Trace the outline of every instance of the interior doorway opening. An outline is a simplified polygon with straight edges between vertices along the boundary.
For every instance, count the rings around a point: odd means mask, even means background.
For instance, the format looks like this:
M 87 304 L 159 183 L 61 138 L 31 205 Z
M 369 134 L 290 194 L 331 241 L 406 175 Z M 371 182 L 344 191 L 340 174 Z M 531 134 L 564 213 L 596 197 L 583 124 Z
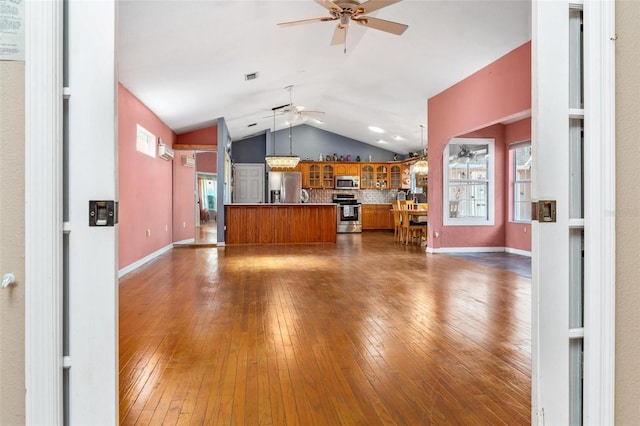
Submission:
M 217 174 L 198 172 L 196 174 L 196 220 L 195 239 L 194 243 L 199 245 L 204 244 L 217 244 Z

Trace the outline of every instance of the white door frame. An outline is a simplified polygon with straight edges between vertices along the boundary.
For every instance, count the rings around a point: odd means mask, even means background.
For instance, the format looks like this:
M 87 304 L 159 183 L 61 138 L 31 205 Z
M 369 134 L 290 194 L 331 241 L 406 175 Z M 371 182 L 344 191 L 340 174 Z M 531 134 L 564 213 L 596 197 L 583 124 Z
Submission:
M 569 424 L 569 338 L 584 338 L 583 424 L 604 425 L 614 423 L 615 355 L 615 85 L 614 76 L 615 5 L 613 1 L 562 1 L 532 0 L 532 141 L 534 160 L 533 200 L 548 199 L 557 200 L 558 222 L 552 223 L 532 222 L 532 424 Z M 569 7 L 584 8 L 584 109 L 569 110 Z M 584 119 L 584 219 L 569 218 L 569 118 Z M 584 229 L 584 328 L 569 330 L 569 234 L 572 229 Z
M 26 191 L 25 195 L 26 247 L 26 424 L 62 424 L 62 405 L 61 291 L 62 285 L 62 75 L 62 9 L 61 2 L 26 2 Z M 74 340 L 86 333 L 93 333 L 67 361 L 79 379 L 72 394 L 71 411 L 73 423 L 117 423 L 117 311 L 116 228 L 92 230 L 86 228 L 87 199 L 116 199 L 114 170 L 117 139 L 115 135 L 115 85 L 115 5 L 113 0 L 98 2 L 71 2 L 77 13 L 69 24 L 93 29 L 82 33 L 90 43 L 98 43 L 101 48 L 72 46 L 70 51 L 89 69 L 84 72 L 100 77 L 98 87 L 86 88 L 72 81 L 71 96 L 89 103 L 85 118 L 96 118 L 109 103 L 111 112 L 95 121 L 72 155 L 84 155 L 74 176 L 78 179 L 84 173 L 95 184 L 105 177 L 106 184 L 71 191 L 71 219 L 63 227 L 73 237 L 74 250 L 71 259 L 92 261 L 84 267 L 72 266 L 80 293 L 77 302 L 87 305 L 73 320 L 79 327 Z M 587 103 L 585 110 L 585 175 L 590 178 L 585 184 L 585 318 L 585 424 L 613 424 L 615 325 L 615 198 L 614 6 L 614 1 L 585 1 L 585 88 Z M 555 259 L 542 256 L 541 244 L 551 244 L 570 227 L 566 217 L 561 230 L 542 231 L 539 224 L 533 224 L 533 403 L 533 421 L 554 424 L 563 420 L 564 390 L 554 391 L 554 382 L 566 382 L 566 375 L 547 382 L 540 379 L 551 375 L 557 370 L 545 361 L 550 356 L 556 363 L 563 354 L 567 336 L 566 318 L 555 324 L 542 315 L 549 313 L 551 317 L 565 310 L 557 305 L 567 300 L 561 290 L 558 299 L 551 286 L 558 281 L 558 274 L 546 283 L 540 274 L 554 272 Z M 555 59 L 567 31 L 552 10 L 558 3 L 568 8 L 568 3 L 532 0 L 533 65 L 533 144 L 549 148 L 554 138 L 554 119 L 540 114 L 560 114 L 566 118 L 566 107 L 556 110 L 547 84 L 559 75 L 544 77 L 536 67 L 540 58 Z M 562 199 L 564 195 L 534 189 L 534 197 Z M 564 168 L 538 169 L 538 178 L 565 170 Z M 89 257 L 74 256 L 81 250 L 100 249 Z M 97 134 L 97 140 L 87 140 L 87 134 Z M 88 96 L 87 91 L 97 90 L 98 96 Z M 100 274 L 89 273 L 95 265 Z M 43 215 L 42 206 L 51 209 Z
M 25 125 L 26 140 L 25 243 L 25 342 L 26 424 L 118 424 L 117 227 L 89 227 L 89 200 L 117 200 L 117 82 L 115 60 L 116 0 L 103 0 L 98 2 L 26 1 L 26 27 Z M 63 93 L 68 102 L 68 220 L 63 218 Z M 63 283 L 68 285 L 69 328 L 66 333 L 69 343 L 69 353 L 63 357 Z M 69 87 L 63 90 L 63 34 L 66 29 L 69 35 L 68 52 Z M 63 22 L 64 6 L 68 11 L 67 28 Z M 63 231 L 69 239 L 67 249 L 63 244 Z M 68 368 L 68 380 L 63 380 L 63 368 Z M 64 265 L 65 249 L 68 263 Z

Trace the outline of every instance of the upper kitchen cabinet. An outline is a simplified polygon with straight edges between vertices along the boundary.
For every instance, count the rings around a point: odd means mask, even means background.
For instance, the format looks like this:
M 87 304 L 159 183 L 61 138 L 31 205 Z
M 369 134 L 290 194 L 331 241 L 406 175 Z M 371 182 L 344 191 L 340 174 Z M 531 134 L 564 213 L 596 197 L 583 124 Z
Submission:
M 399 163 L 395 164 L 389 164 L 389 174 L 390 188 L 397 189 L 409 189 L 411 182 L 410 168 L 410 164 L 406 163 Z
M 389 188 L 389 165 L 385 163 L 386 164 L 379 164 L 375 165 L 375 187 L 377 188 L 384 189 Z
M 335 163 L 335 176 L 360 176 L 360 168 L 359 164 L 355 163 Z
M 326 189 L 330 189 L 334 188 L 335 165 L 332 163 L 326 163 L 322 165 L 322 187 Z
M 360 172 L 360 187 L 363 189 L 368 189 L 375 188 L 375 184 L 374 173 L 375 169 L 373 164 L 362 164 Z
M 303 187 L 308 188 L 315 188 L 317 189 L 322 188 L 321 167 L 319 163 L 302 163 L 301 161 L 302 183 Z

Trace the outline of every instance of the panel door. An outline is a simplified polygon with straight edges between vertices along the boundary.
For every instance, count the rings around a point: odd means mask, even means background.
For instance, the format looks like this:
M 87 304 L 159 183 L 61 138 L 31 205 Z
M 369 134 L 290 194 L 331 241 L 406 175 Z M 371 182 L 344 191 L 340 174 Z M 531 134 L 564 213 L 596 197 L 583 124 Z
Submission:
M 234 203 L 260 203 L 264 202 L 264 164 L 235 164 L 235 170 L 233 200 Z

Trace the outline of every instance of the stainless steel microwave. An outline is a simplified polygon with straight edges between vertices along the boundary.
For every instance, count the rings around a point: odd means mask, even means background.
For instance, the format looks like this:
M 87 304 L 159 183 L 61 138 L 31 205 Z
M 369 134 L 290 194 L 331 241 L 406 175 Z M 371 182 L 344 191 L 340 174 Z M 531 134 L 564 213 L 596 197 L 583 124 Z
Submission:
M 334 189 L 360 189 L 360 176 L 335 176 L 334 185 Z

